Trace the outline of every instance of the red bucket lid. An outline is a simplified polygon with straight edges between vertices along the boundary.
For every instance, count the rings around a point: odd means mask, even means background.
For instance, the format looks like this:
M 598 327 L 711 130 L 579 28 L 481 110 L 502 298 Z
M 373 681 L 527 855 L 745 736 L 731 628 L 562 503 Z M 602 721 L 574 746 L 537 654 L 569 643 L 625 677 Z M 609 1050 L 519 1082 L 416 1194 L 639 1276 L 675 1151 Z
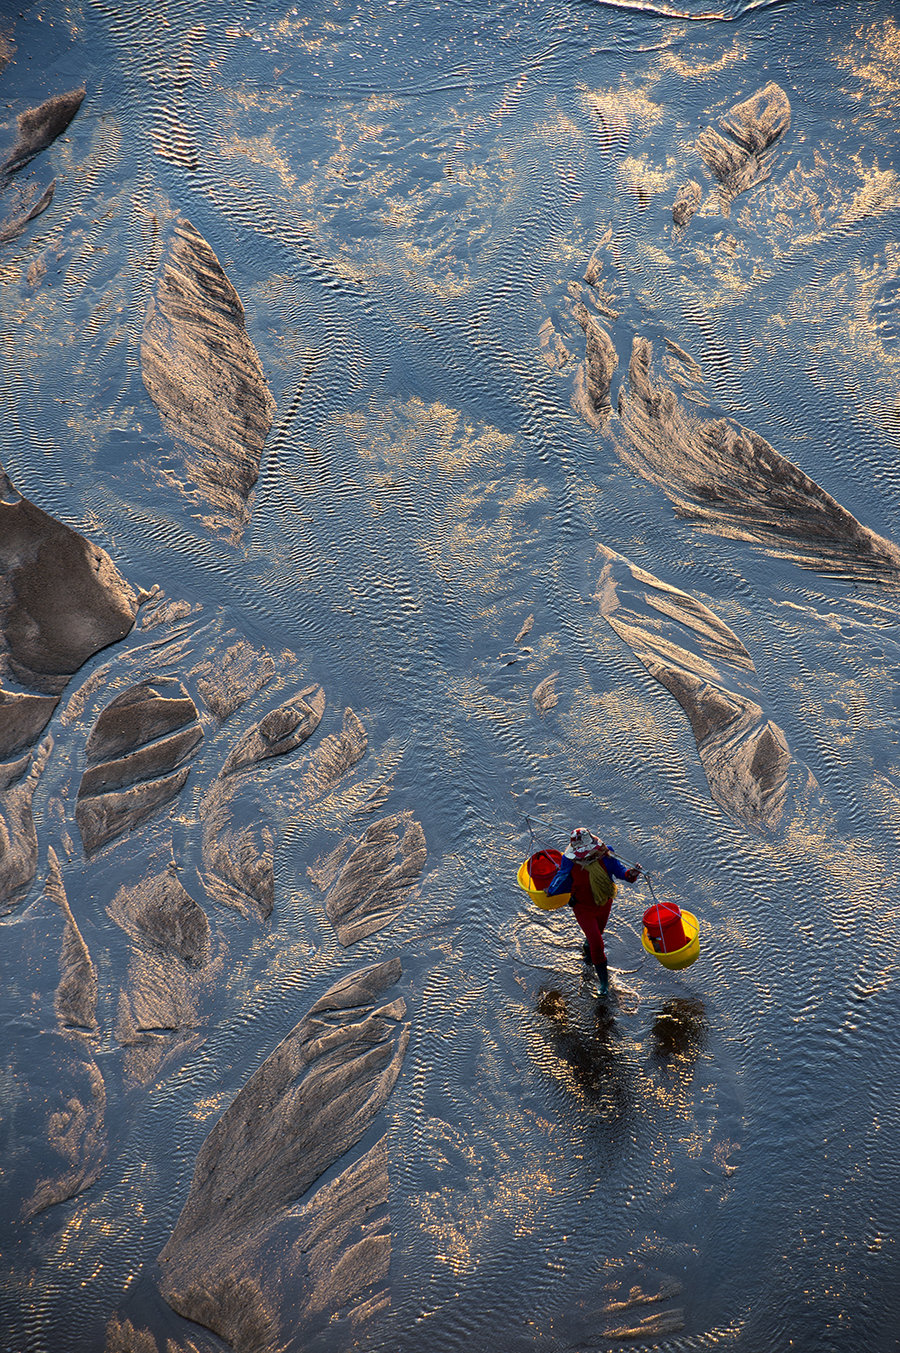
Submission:
M 541 890 L 551 881 L 561 862 L 562 856 L 558 850 L 541 850 L 531 856 L 528 862 L 528 871 L 534 885 Z
M 644 926 L 649 929 L 656 929 L 663 928 L 681 919 L 681 909 L 674 903 L 653 904 L 644 914 L 643 919 Z

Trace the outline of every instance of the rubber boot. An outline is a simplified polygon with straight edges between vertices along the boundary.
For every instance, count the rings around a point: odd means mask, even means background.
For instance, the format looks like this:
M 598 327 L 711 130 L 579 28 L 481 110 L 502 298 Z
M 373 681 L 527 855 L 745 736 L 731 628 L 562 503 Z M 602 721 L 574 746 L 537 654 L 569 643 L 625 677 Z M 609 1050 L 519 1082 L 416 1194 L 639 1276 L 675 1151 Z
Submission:
M 590 945 L 588 941 L 584 941 L 582 945 L 582 955 L 585 963 L 590 964 L 592 961 L 591 956 Z
M 605 959 L 601 963 L 595 965 L 598 987 L 598 995 L 601 997 L 607 997 L 609 990 L 609 980 L 608 965 Z

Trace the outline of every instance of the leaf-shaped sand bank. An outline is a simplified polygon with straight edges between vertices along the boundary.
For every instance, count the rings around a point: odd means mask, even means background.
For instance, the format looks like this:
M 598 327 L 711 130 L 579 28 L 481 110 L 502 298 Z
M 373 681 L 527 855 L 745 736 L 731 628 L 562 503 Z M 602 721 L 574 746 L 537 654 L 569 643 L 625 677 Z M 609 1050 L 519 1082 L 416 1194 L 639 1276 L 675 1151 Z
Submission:
M 186 468 L 201 501 L 213 510 L 205 523 L 237 540 L 250 517 L 247 500 L 258 478 L 263 447 L 276 406 L 266 382 L 259 356 L 246 330 L 243 304 L 209 244 L 187 220 L 179 219 L 146 315 L 141 348 L 142 378 L 170 436 L 184 446 Z
M 688 410 L 672 387 L 652 373 L 652 345 L 638 336 L 633 343 L 627 390 L 620 393 L 619 412 L 628 441 L 619 451 L 625 461 L 664 491 L 681 515 L 699 521 L 704 527 L 725 536 L 752 541 L 805 567 L 865 580 L 900 583 L 900 548 L 862 525 L 829 494 L 758 435 L 726 419 L 701 418 Z M 685 359 L 685 380 L 697 371 L 694 364 Z
M 756 828 L 775 828 L 784 810 L 791 757 L 782 729 L 766 717 L 759 702 L 753 661 L 738 637 L 701 602 L 653 577 L 613 552 L 601 547 L 606 563 L 600 577 L 597 596 L 603 616 L 650 673 L 675 697 L 688 716 L 713 799 L 729 812 Z

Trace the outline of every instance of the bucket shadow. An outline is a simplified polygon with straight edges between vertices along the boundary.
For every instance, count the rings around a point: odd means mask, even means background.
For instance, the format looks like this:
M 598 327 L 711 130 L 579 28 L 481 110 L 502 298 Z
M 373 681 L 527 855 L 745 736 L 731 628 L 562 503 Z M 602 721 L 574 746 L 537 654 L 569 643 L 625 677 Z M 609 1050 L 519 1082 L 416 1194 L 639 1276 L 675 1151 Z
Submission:
M 651 1031 L 651 1042 L 652 1056 L 660 1064 L 687 1070 L 691 1068 L 706 1047 L 710 1027 L 704 1003 L 696 997 L 686 998 L 674 998 L 667 1001 L 656 1016 Z

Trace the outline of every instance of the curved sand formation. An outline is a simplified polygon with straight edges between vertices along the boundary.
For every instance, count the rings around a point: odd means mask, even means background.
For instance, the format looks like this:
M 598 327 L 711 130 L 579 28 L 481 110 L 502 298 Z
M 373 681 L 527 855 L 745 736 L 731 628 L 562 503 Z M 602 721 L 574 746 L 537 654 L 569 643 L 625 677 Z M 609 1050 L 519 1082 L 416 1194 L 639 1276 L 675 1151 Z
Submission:
M 345 838 L 335 850 L 307 872 L 319 888 L 328 891 L 325 901 L 325 911 L 336 931 L 340 943 L 346 947 L 392 923 L 400 913 L 423 868 L 427 854 L 424 832 L 419 822 L 408 812 L 384 818 L 367 829 L 353 849 L 353 838 Z
M 97 651 L 125 637 L 134 625 L 139 599 L 103 551 L 17 493 L 0 468 L 0 632 L 6 650 L 0 653 L 0 676 L 7 670 L 18 683 L 34 691 L 58 695 L 77 669 Z
M 674 696 L 688 716 L 713 799 L 726 810 L 755 828 L 775 828 L 783 813 L 787 792 L 787 773 L 792 759 L 782 730 L 766 717 L 759 703 L 753 661 L 738 637 L 701 602 L 653 577 L 602 546 L 599 553 L 607 561 L 600 576 L 597 596 L 603 616 L 650 673 Z
M 99 716 L 87 744 L 87 766 L 80 782 L 75 814 L 86 852 L 91 854 L 111 840 L 138 825 L 176 796 L 186 782 L 189 766 L 171 773 L 192 755 L 203 735 L 195 705 L 180 682 L 170 678 L 138 683 L 112 701 Z
M 325 692 L 321 686 L 311 685 L 298 693 L 294 698 L 268 713 L 248 731 L 229 755 L 220 773 L 224 777 L 274 757 L 284 755 L 302 745 L 317 729 L 324 712 L 326 701 Z
M 351 1303 L 363 1286 L 376 1282 L 386 1269 L 388 1234 L 367 1240 L 362 1223 L 368 1208 L 383 1207 L 386 1194 L 385 1161 L 377 1149 L 315 1194 L 298 1215 L 295 1207 L 326 1169 L 358 1143 L 390 1095 L 400 1071 L 410 1035 L 401 997 L 381 1003 L 383 995 L 402 976 L 399 958 L 351 974 L 329 989 L 247 1082 L 201 1146 L 189 1195 L 172 1235 L 160 1255 L 162 1294 L 176 1312 L 208 1326 L 238 1347 L 260 1347 L 241 1336 L 244 1323 L 250 1317 L 271 1336 L 298 1303 L 314 1303 L 315 1284 L 341 1300 L 341 1273 L 357 1274 L 347 1293 Z M 284 1241 L 276 1247 L 288 1281 L 266 1285 L 266 1274 L 257 1272 L 268 1243 L 280 1233 Z M 312 1271 L 313 1293 L 297 1282 Z
M 275 404 L 266 382 L 259 356 L 246 330 L 244 310 L 239 297 L 208 243 L 186 219 L 179 219 L 146 315 L 141 346 L 142 379 L 170 437 L 184 445 L 186 468 L 201 501 L 213 511 L 204 522 L 237 542 L 249 518 L 248 498 L 258 478 L 263 447 L 273 419 Z
M 681 515 L 699 521 L 706 529 L 757 544 L 804 567 L 895 584 L 900 582 L 900 548 L 863 526 L 829 494 L 758 435 L 726 419 L 702 419 L 686 409 L 673 388 L 651 373 L 652 345 L 638 336 L 633 343 L 627 390 L 619 394 L 619 411 L 629 446 L 620 449 L 624 461 L 664 491 Z M 685 365 L 685 378 L 693 378 L 697 367 Z
M 790 125 L 791 114 L 789 101 L 783 89 L 771 81 L 745 101 L 735 105 L 719 121 L 721 132 L 710 126 L 699 136 L 697 143 L 698 152 L 720 184 L 719 195 L 723 213 L 728 215 L 732 201 L 740 194 L 765 181 L 771 176 L 772 147 Z

